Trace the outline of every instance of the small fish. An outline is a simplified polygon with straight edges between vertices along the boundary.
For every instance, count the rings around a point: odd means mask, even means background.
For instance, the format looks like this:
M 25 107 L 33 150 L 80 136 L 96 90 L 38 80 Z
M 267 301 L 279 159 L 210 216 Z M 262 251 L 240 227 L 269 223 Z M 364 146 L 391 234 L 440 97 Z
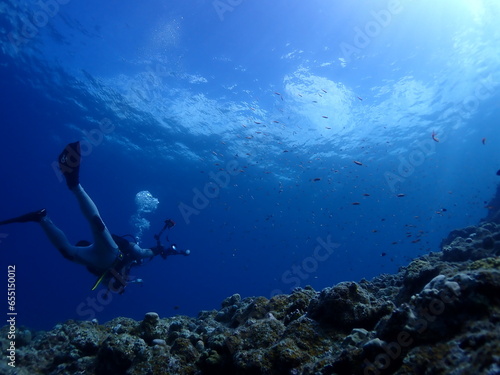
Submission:
M 331 127 L 324 127 L 327 129 L 331 129 Z
M 405 197 L 405 194 L 399 193 L 401 194 L 397 194 L 397 197 Z
M 328 119 L 328 116 L 322 116 L 322 118 Z
M 383 257 L 387 255 L 387 253 L 383 252 L 381 254 L 382 258 Z
M 261 122 L 255 121 L 253 122 L 256 124 L 261 124 Z
M 279 123 L 279 121 L 273 120 L 273 123 Z
M 321 180 L 321 178 L 315 178 L 311 181 L 316 182 Z
M 323 89 L 320 89 L 325 93 L 327 93 L 327 91 Z
M 485 145 L 486 143 L 486 138 L 482 138 L 482 144 Z
M 361 97 L 357 96 L 357 100 L 358 98 L 361 102 L 363 99 Z
M 436 142 L 440 142 L 438 138 L 437 139 L 437 134 L 433 131 L 431 136 L 434 141 Z
M 500 176 L 500 169 L 499 169 L 496 174 L 498 176 Z
M 370 194 L 366 193 L 365 193 L 362 195 L 366 197 L 370 196 Z
M 352 205 L 360 205 L 360 202 L 353 202 Z
M 352 161 L 356 164 L 362 166 L 363 164 L 361 162 L 357 161 Z

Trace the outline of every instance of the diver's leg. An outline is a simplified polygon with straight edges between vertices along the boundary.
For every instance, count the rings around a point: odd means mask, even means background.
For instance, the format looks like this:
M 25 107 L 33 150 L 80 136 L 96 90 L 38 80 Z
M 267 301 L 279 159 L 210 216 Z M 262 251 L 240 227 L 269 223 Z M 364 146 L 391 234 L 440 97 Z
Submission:
M 81 160 L 80 142 L 75 142 L 67 145 L 58 157 L 60 170 L 65 178 L 68 187 L 75 195 L 78 201 L 83 214 L 89 223 L 94 237 L 96 248 L 100 249 L 104 249 L 112 252 L 118 254 L 118 247 L 112 238 L 110 233 L 104 224 L 94 203 L 84 190 L 79 183 L 79 172 Z
M 65 178 L 68 188 L 72 189 L 79 184 L 79 170 L 81 162 L 80 142 L 79 141 L 72 143 L 68 144 L 58 157 L 59 165 L 61 172 Z
M 78 201 L 83 214 L 89 223 L 93 234 L 96 247 L 109 250 L 118 255 L 118 247 L 114 241 L 109 231 L 102 220 L 95 204 L 79 183 L 77 186 L 71 189 Z
M 71 245 L 65 234 L 46 216 L 39 221 L 42 228 L 51 242 L 59 251 L 64 257 L 72 261 L 78 261 L 77 256 L 79 249 L 75 246 Z
M 41 210 L 28 213 L 11 219 L 5 220 L 0 222 L 0 225 L 4 225 L 14 223 L 38 222 L 40 222 L 42 218 L 46 216 L 46 209 L 41 209 Z
M 76 263 L 98 270 L 105 270 L 111 266 L 115 260 L 115 256 L 102 256 L 97 249 L 95 243 L 88 246 L 75 246 L 70 243 L 63 231 L 56 227 L 52 221 L 47 217 L 45 217 L 39 221 L 44 231 L 51 242 L 65 258 Z

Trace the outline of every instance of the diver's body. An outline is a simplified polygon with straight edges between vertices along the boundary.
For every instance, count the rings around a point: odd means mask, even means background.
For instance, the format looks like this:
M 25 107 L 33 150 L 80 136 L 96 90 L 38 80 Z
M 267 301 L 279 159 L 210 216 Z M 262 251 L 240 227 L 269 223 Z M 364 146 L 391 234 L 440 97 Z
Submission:
M 190 250 L 179 251 L 173 246 L 166 248 L 159 243 L 153 248 L 142 248 L 136 243 L 126 241 L 122 238 L 111 234 L 104 223 L 96 206 L 79 182 L 80 152 L 80 143 L 76 142 L 68 145 L 59 156 L 59 166 L 69 189 L 76 197 L 82 212 L 89 223 L 93 237 L 94 242 L 81 241 L 75 245 L 71 244 L 64 233 L 48 217 L 45 209 L 27 214 L 16 218 L 0 222 L 1 225 L 19 222 L 38 222 L 51 242 L 65 258 L 85 266 L 90 272 L 101 277 L 95 287 L 102 281 L 114 277 L 119 280 L 124 288 L 130 267 L 141 263 L 143 259 L 149 259 L 157 255 L 167 256 L 180 254 L 188 255 Z

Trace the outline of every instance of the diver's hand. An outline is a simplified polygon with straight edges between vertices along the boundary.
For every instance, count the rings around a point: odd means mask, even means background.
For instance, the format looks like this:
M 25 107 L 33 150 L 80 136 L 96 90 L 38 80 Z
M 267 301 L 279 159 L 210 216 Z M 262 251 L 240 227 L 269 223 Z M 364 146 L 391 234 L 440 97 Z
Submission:
M 158 255 L 162 255 L 164 254 L 166 249 L 162 246 L 161 245 L 151 248 L 152 253 L 153 251 L 154 256 Z
M 186 256 L 190 254 L 190 250 L 189 249 L 183 250 L 185 249 L 178 249 L 176 245 L 174 244 L 166 250 L 166 255 L 184 255 Z

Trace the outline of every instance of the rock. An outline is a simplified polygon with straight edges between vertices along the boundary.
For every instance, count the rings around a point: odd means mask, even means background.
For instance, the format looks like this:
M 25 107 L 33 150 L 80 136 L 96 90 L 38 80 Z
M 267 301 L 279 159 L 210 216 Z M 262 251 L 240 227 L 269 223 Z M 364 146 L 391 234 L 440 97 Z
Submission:
M 232 296 L 225 299 L 222 303 L 222 308 L 229 307 L 237 304 L 240 303 L 241 299 L 241 296 L 238 294 L 233 294 Z
M 152 345 L 156 345 L 166 347 L 167 345 L 165 340 L 161 339 L 153 339 L 152 341 Z
M 311 302 L 308 309 L 308 315 L 313 319 L 342 331 L 347 332 L 354 328 L 361 328 L 372 329 L 380 318 L 385 315 L 389 314 L 392 308 L 390 302 L 377 300 L 372 294 L 355 282 L 343 282 L 332 288 L 326 288 L 315 298 Z
M 500 234 L 500 224 L 488 222 L 483 224 L 478 227 L 469 227 L 459 230 L 452 231 L 448 237 L 442 243 L 443 260 L 451 262 L 462 262 L 470 260 L 476 260 L 495 255 L 500 255 L 500 241 L 495 240 Z
M 30 330 L 26 329 L 21 329 L 17 332 L 16 339 L 16 346 L 19 347 L 25 346 L 30 344 L 32 340 L 32 334 Z
M 158 323 L 160 319 L 158 314 L 154 312 L 150 312 L 146 313 L 143 321 L 144 323 L 149 325 L 156 326 Z
M 411 296 L 420 291 L 424 285 L 425 285 L 433 278 L 440 273 L 440 264 L 426 259 L 416 259 L 410 263 L 410 265 L 404 268 L 405 272 L 403 279 L 403 285 L 397 297 L 397 303 L 399 304 L 407 302 Z
M 149 354 L 146 343 L 142 339 L 125 334 L 117 336 L 111 335 L 100 345 L 96 360 L 96 375 L 114 374 L 119 375 L 125 375 L 130 367 L 136 362 L 145 361 L 149 358 Z
M 368 331 L 364 329 L 353 329 L 350 335 L 349 335 L 344 339 L 342 343 L 342 347 L 350 347 L 348 346 L 358 347 L 366 341 L 369 336 L 369 331 Z
M 146 343 L 152 345 L 152 341 L 157 338 L 165 336 L 168 328 L 165 324 L 161 322 L 158 313 L 150 312 L 145 315 L 144 319 L 141 323 L 133 332 L 135 334 L 144 339 Z

